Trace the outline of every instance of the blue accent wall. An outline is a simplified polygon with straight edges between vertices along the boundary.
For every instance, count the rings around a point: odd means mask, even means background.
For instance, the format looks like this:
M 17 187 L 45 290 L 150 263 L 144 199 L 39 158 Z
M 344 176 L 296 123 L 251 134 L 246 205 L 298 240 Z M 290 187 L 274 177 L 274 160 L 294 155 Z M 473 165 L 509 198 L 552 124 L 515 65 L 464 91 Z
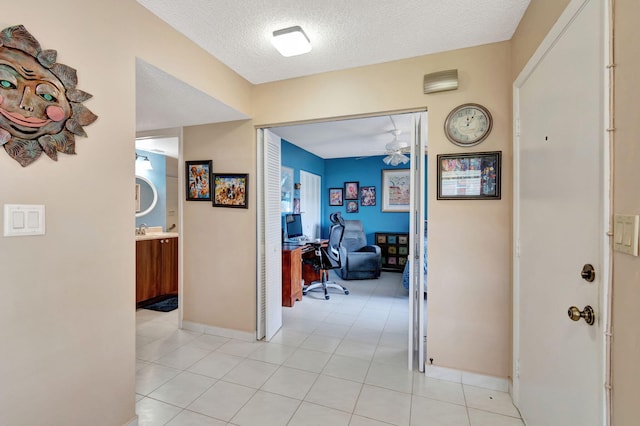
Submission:
M 282 139 L 281 150 L 281 165 L 294 169 L 294 182 L 300 182 L 300 169 L 322 176 L 322 237 L 327 238 L 330 224 L 329 215 L 334 212 L 339 211 L 345 219 L 361 220 L 366 233 L 368 243 L 373 245 L 375 232 L 409 232 L 409 213 L 382 212 L 382 196 L 381 192 L 382 170 L 389 169 L 409 169 L 409 164 L 394 167 L 384 164 L 382 160 L 385 156 L 374 156 L 357 159 L 353 158 L 327 159 L 325 160 Z M 358 213 L 346 213 L 346 203 L 341 206 L 328 206 L 328 200 L 329 188 L 344 188 L 344 182 L 359 182 L 359 186 L 376 186 L 376 205 L 362 207 L 358 199 L 359 209 Z M 299 197 L 298 191 L 294 191 L 294 197 Z M 427 188 L 425 180 L 425 196 Z M 427 210 L 425 205 L 425 217 Z
M 325 207 L 327 220 L 323 224 L 323 235 L 328 235 L 329 223 L 328 218 L 330 214 L 337 211 L 341 212 L 343 218 L 347 220 L 361 220 L 367 236 L 367 242 L 373 245 L 375 232 L 409 232 L 409 212 L 382 212 L 382 196 L 381 192 L 382 174 L 382 169 L 408 169 L 409 164 L 395 167 L 385 165 L 382 160 L 385 156 L 374 156 L 359 159 L 353 158 L 329 159 L 325 160 L 325 167 L 326 177 L 323 181 L 323 203 Z M 365 186 L 374 186 L 376 190 L 376 206 L 362 206 L 358 200 L 359 209 L 358 213 L 346 213 L 346 199 L 343 206 L 329 206 L 327 201 L 329 188 L 344 188 L 344 182 L 358 182 L 360 187 Z
M 290 143 L 283 139 L 281 145 L 281 165 L 294 169 L 294 182 L 300 182 L 300 170 L 302 170 L 322 176 L 325 174 L 325 160 L 309 152 Z
M 282 139 L 281 144 L 281 165 L 294 169 L 294 182 L 300 183 L 300 169 L 320 176 L 324 183 L 325 176 L 325 160 L 309 152 Z M 299 198 L 299 190 L 294 190 L 294 198 Z M 324 221 L 325 212 L 321 209 L 322 220 Z M 284 229 L 284 214 L 282 217 L 282 225 Z M 321 204 L 325 204 L 323 199 Z
M 158 194 L 158 201 L 154 209 L 147 215 L 140 217 L 136 217 L 136 228 L 143 223 L 149 226 L 162 226 L 163 230 L 166 230 L 166 156 L 136 149 L 136 153 L 143 156 L 147 156 L 152 164 L 152 170 L 136 170 L 136 174 L 145 177 L 155 184 Z

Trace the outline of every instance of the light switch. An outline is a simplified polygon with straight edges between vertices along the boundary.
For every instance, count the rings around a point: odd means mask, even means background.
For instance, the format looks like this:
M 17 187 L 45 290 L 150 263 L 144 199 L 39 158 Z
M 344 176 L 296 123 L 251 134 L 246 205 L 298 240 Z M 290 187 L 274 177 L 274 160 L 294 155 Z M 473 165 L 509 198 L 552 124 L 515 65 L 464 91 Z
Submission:
M 14 211 L 12 214 L 12 227 L 15 229 L 23 229 L 25 225 L 24 215 L 24 211 Z
M 634 256 L 638 256 L 638 246 L 639 232 L 640 216 L 636 215 L 622 215 L 616 214 L 614 217 L 614 251 L 630 254 Z
M 45 234 L 45 205 L 26 205 L 4 204 L 4 236 L 20 236 L 41 235 Z

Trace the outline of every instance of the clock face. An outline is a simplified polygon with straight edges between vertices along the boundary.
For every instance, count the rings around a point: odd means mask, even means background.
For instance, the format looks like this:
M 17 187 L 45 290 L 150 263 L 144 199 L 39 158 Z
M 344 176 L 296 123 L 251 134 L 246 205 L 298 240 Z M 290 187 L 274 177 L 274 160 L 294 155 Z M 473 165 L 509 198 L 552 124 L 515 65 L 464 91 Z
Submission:
M 460 146 L 471 146 L 481 143 L 489 134 L 492 127 L 492 117 L 488 110 L 482 106 L 477 104 L 464 104 L 454 109 L 448 116 L 445 122 L 445 133 L 448 139 L 453 143 Z

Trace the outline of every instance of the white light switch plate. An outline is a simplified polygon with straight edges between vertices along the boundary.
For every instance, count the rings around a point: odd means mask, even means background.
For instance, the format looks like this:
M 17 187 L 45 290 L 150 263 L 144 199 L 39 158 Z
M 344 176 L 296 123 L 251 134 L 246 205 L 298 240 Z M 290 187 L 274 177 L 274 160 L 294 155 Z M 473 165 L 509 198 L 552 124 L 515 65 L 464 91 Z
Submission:
M 624 215 L 616 214 L 614 217 L 614 251 L 616 251 L 636 256 L 638 256 L 638 244 L 639 234 L 640 216 L 636 215 Z
M 20 236 L 45 235 L 45 205 L 26 205 L 4 204 L 4 236 Z

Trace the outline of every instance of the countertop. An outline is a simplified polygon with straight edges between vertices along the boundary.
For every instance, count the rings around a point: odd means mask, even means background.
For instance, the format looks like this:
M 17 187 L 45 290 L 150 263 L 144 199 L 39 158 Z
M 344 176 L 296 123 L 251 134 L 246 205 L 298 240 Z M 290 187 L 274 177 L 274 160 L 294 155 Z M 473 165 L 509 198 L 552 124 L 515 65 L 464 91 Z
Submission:
M 155 232 L 151 233 L 147 233 L 146 235 L 136 235 L 136 241 L 147 240 L 157 239 L 172 238 L 176 238 L 180 235 L 179 234 L 175 232 Z

